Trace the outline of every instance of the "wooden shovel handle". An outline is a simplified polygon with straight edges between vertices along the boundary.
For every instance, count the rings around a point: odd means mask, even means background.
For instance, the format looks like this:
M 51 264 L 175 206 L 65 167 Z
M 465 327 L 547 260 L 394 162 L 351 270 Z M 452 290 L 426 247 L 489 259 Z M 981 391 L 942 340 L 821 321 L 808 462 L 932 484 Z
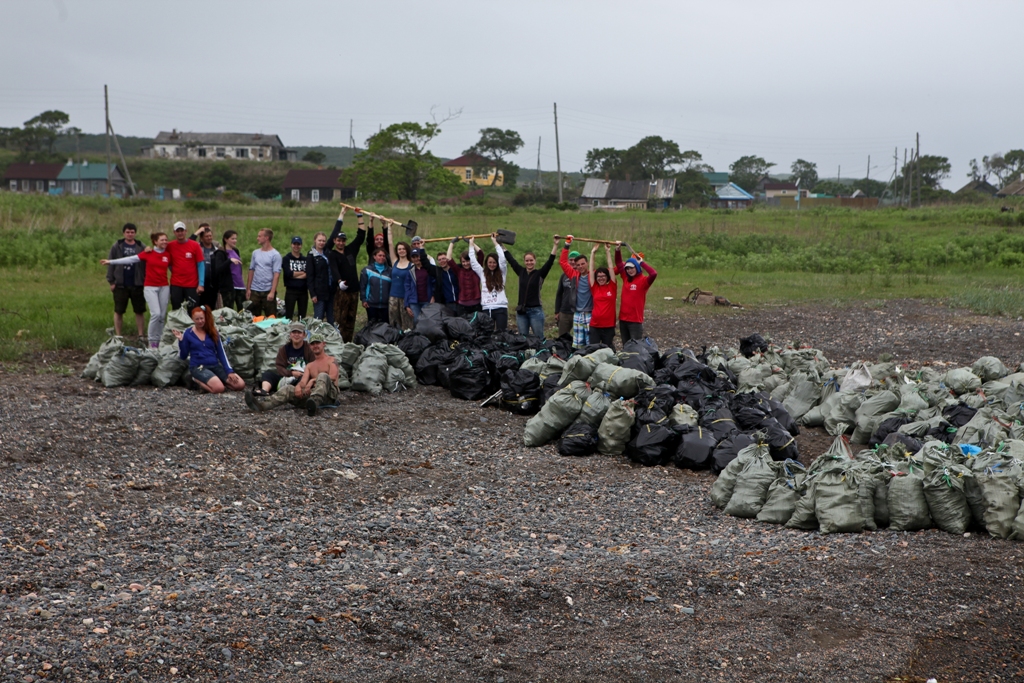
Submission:
M 579 237 L 573 237 L 573 241 L 578 241 L 592 243 L 604 244 L 613 245 L 617 245 L 617 241 L 585 238 Z M 557 235 L 553 235 L 557 239 L 561 239 L 565 236 Z
M 360 212 L 367 216 L 379 219 L 383 221 L 390 222 L 400 226 L 401 222 L 360 208 L 352 205 L 341 202 L 340 205 L 351 210 Z

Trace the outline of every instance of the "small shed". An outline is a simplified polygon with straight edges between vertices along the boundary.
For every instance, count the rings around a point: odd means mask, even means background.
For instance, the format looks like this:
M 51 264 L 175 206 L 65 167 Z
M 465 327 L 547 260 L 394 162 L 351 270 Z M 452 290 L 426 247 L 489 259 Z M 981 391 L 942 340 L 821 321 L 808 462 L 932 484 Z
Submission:
M 710 208 L 717 208 L 740 209 L 750 207 L 754 200 L 753 196 L 734 183 L 731 182 L 716 189 L 716 197 L 710 201 Z
M 287 174 L 282 184 L 283 198 L 298 201 L 306 201 L 314 203 L 322 201 L 340 201 L 355 197 L 356 188 L 343 185 L 339 179 L 341 173 L 340 169 L 291 169 Z
M 8 166 L 4 175 L 4 187 L 12 192 L 27 193 L 48 193 L 57 187 L 57 179 L 63 167 L 61 163 L 38 163 L 31 161 L 26 163 L 14 163 Z
M 107 166 L 103 163 L 97 163 L 91 164 L 87 161 L 83 161 L 79 165 L 70 160 L 62 168 L 57 179 L 56 193 L 68 195 L 107 195 Z M 121 197 L 127 196 L 128 188 L 126 181 L 116 164 L 112 164 L 110 168 L 110 196 Z
M 995 196 L 999 197 L 1024 196 L 1024 178 L 1021 178 L 1004 186 L 996 192 Z

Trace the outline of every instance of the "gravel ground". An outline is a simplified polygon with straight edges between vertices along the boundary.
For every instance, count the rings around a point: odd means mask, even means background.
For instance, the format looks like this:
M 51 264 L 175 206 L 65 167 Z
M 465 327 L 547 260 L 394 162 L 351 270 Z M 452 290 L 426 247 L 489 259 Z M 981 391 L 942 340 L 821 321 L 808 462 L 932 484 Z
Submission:
M 256 416 L 244 410 L 241 395 L 208 396 L 182 390 L 114 389 L 46 372 L 27 377 L 9 368 L 0 372 L 0 681 L 77 680 L 530 681 L 748 681 L 1021 680 L 1024 676 L 1021 587 L 1024 546 L 974 533 L 963 539 L 935 531 L 822 536 L 724 516 L 708 502 L 711 474 L 631 465 L 625 458 L 559 458 L 552 447 L 526 449 L 520 445 L 524 419 L 451 398 L 435 387 L 379 398 L 347 392 L 339 409 L 314 417 L 286 409 Z M 703 312 L 652 321 L 649 332 L 663 344 L 730 344 L 752 332 L 812 343 L 837 363 L 890 353 L 900 360 L 967 363 L 988 352 L 1016 365 L 1021 324 L 908 301 L 872 308 L 809 307 Z M 823 451 L 830 439 L 819 430 L 808 430 L 798 438 L 805 461 Z

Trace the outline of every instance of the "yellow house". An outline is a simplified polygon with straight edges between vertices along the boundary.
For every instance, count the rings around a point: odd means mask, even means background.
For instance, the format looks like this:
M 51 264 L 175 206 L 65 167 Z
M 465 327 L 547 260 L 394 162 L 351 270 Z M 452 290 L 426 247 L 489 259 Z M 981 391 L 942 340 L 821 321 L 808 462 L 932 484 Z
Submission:
M 457 175 L 464 184 L 472 184 L 484 186 L 502 186 L 504 181 L 503 174 L 493 162 L 480 155 L 470 153 L 444 163 L 443 166 Z M 473 167 L 481 167 L 487 165 L 487 169 L 478 169 Z M 477 170 L 483 171 L 479 174 Z

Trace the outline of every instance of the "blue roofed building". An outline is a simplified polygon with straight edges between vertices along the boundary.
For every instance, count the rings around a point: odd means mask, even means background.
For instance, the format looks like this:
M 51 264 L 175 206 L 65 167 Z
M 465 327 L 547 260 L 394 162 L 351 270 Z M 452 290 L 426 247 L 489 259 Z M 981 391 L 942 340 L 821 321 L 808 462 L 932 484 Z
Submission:
M 710 208 L 716 208 L 740 209 L 746 208 L 752 205 L 754 200 L 753 196 L 734 183 L 728 182 L 729 183 L 714 188 L 716 196 L 710 202 Z

